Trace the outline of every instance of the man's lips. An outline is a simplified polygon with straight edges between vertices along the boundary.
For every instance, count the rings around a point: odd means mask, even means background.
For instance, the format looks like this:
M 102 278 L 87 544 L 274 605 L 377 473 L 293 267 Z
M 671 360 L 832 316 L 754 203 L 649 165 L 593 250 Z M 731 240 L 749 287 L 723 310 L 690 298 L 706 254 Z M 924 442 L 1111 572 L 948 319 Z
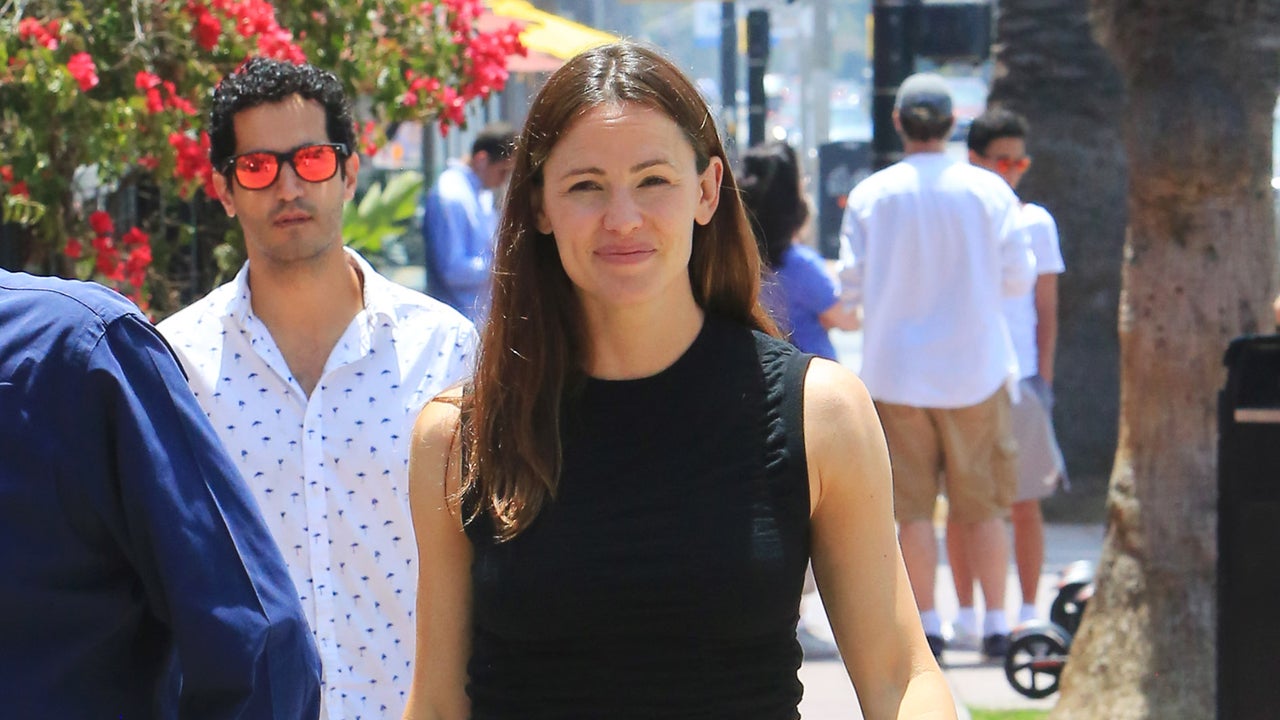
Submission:
M 274 225 L 284 227 L 300 224 L 310 220 L 311 216 L 305 213 L 293 212 L 279 214 L 273 221 Z

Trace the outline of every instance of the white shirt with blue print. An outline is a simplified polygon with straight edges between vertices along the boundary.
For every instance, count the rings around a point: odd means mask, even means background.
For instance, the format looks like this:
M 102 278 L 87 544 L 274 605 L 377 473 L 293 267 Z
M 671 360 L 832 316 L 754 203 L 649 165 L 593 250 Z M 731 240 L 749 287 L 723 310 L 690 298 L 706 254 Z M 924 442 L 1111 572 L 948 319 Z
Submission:
M 337 343 L 310 398 L 294 379 L 266 326 L 251 310 L 247 262 L 236 278 L 158 325 L 180 358 L 199 401 L 256 496 L 264 516 L 285 557 L 319 647 L 324 672 L 323 719 L 356 720 L 401 718 L 412 676 L 417 556 L 408 500 L 407 471 L 411 428 L 425 402 L 472 372 L 477 337 L 471 323 L 447 305 L 382 278 L 353 250 L 346 253 L 364 277 L 364 305 Z

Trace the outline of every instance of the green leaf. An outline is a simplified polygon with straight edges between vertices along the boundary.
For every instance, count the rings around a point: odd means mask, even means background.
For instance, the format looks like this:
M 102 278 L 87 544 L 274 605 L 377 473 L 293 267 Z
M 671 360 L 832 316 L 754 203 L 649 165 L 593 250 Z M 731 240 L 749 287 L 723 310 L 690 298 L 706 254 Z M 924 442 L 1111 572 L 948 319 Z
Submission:
M 376 183 L 370 186 L 358 203 L 348 203 L 343 212 L 343 237 L 348 245 L 360 252 L 377 253 L 381 251 L 383 240 L 401 233 L 409 220 L 413 217 L 424 182 L 423 175 L 415 171 L 404 171 L 391 176 L 385 184 Z

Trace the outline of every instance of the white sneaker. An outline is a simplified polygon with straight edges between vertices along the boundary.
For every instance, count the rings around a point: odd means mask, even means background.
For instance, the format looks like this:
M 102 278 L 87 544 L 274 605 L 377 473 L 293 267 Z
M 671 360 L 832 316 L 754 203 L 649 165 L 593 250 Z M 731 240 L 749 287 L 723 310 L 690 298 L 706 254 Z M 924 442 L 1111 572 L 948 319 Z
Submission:
M 1020 609 L 1019 616 L 1019 625 L 1025 624 L 1039 619 L 1035 606 L 1030 607 L 1024 606 Z
M 969 650 L 977 650 L 981 643 L 981 637 L 976 630 L 957 620 L 949 624 L 948 628 L 949 634 L 946 638 L 949 647 L 954 649 Z

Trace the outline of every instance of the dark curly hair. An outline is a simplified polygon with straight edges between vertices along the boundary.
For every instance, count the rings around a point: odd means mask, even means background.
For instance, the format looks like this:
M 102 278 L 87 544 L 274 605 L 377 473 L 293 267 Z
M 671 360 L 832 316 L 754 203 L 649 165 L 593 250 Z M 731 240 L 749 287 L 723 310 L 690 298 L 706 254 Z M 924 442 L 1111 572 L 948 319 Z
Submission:
M 1025 139 L 1030 129 L 1026 118 L 1017 112 L 1001 107 L 995 107 L 989 109 L 981 115 L 973 120 L 968 133 L 967 140 L 968 149 L 979 155 L 985 155 L 988 147 L 993 141 L 1004 138 L 1012 138 Z
M 210 158 L 214 168 L 221 170 L 235 153 L 236 145 L 234 118 L 236 114 L 260 105 L 280 102 L 295 94 L 318 103 L 325 109 L 328 141 L 344 144 L 350 153 L 355 151 L 355 133 L 352 110 L 341 83 L 334 74 L 309 64 L 301 64 L 255 56 L 220 81 L 213 93 L 209 120 Z
M 803 193 L 798 156 L 790 145 L 780 142 L 770 142 L 750 148 L 743 154 L 741 176 L 739 184 L 760 252 L 770 268 L 777 268 L 782 261 L 782 257 L 808 218 L 809 209 Z

